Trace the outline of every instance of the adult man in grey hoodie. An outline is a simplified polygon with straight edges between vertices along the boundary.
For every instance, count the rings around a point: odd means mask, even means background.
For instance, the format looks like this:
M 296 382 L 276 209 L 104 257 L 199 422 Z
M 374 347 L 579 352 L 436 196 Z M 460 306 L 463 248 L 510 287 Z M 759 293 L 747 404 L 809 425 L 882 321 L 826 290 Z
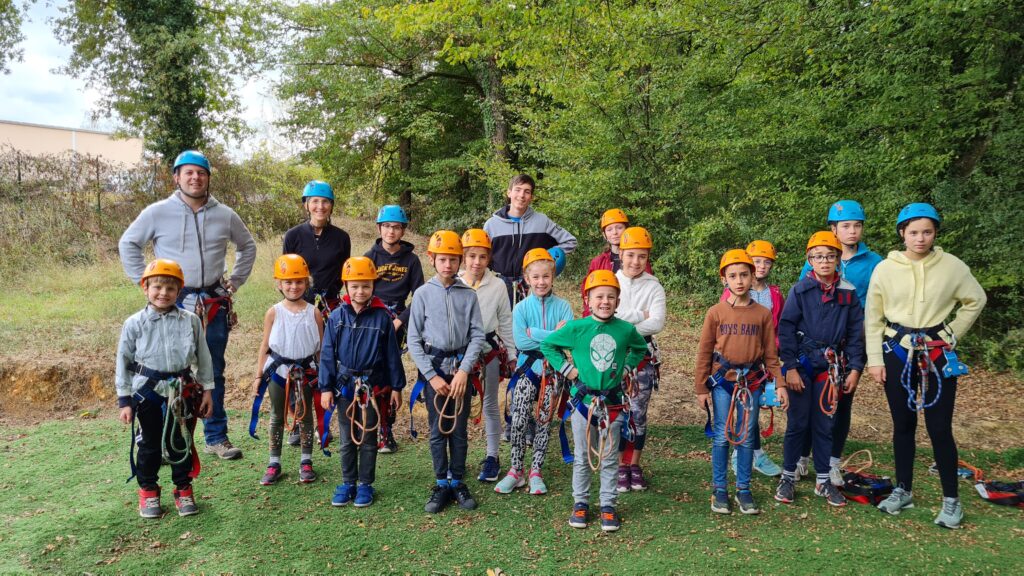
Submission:
M 176 189 L 170 197 L 146 207 L 123 234 L 119 242 L 119 252 L 125 272 L 133 282 L 139 283 L 145 267 L 144 247 L 152 241 L 155 257 L 174 260 L 182 267 L 186 284 L 179 296 L 178 305 L 193 311 L 198 301 L 229 296 L 245 283 L 252 269 L 256 254 L 255 240 L 237 214 L 230 208 L 209 195 L 210 163 L 203 154 L 190 150 L 181 153 L 174 162 L 173 173 Z M 218 455 L 222 459 L 241 458 L 241 450 L 232 446 L 227 434 L 227 417 L 224 407 L 225 381 L 224 377 L 225 353 L 230 328 L 228 308 L 217 302 L 218 309 L 206 323 L 206 337 L 212 358 L 214 373 L 213 407 L 210 417 L 204 419 L 205 453 Z M 236 246 L 235 265 L 229 279 L 222 279 L 226 272 L 226 259 L 229 241 Z M 206 312 L 214 310 L 212 304 Z

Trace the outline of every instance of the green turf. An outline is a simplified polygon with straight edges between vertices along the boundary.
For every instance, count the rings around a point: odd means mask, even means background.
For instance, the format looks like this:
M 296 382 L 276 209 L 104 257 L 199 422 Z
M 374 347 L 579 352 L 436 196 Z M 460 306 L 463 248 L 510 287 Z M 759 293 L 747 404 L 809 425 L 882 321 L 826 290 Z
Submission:
M 247 438 L 238 443 L 246 451 L 244 460 L 224 463 L 205 456 L 203 473 L 194 485 L 202 513 L 188 519 L 169 514 L 157 521 L 137 517 L 135 484 L 125 484 L 128 432 L 108 412 L 98 419 L 74 418 L 46 422 L 34 427 L 0 427 L 4 465 L 0 473 L 0 572 L 125 573 L 286 572 L 482 574 L 489 567 L 500 567 L 508 573 L 744 573 L 1024 573 L 1022 511 L 987 504 L 962 483 L 967 525 L 962 531 L 947 531 L 931 524 L 939 502 L 937 479 L 925 473 L 927 453 L 919 457 L 915 508 L 893 518 L 860 504 L 830 510 L 805 481 L 799 484 L 796 504 L 779 506 L 769 497 L 774 483 L 763 477 L 755 478 L 755 496 L 765 510 L 759 517 L 713 515 L 708 508 L 708 443 L 698 428 L 655 428 L 645 454 L 653 490 L 621 496 L 622 531 L 605 535 L 594 525 L 582 531 L 568 527 L 570 467 L 561 463 L 555 443 L 545 475 L 552 492 L 543 498 L 520 493 L 498 497 L 489 486 L 469 480 L 481 508 L 471 513 L 452 508 L 435 517 L 421 511 L 433 480 L 427 443 L 402 440 L 400 452 L 378 458 L 377 502 L 367 509 L 332 508 L 328 501 L 341 476 L 336 458 L 316 457 L 317 471 L 325 476 L 312 485 L 297 484 L 298 449 L 286 447 L 283 464 L 288 475 L 277 487 L 258 486 L 266 461 L 266 445 Z M 1000 454 L 982 452 L 966 455 L 982 467 L 1001 460 Z M 884 448 L 873 447 L 880 471 L 891 470 L 891 457 Z M 469 472 L 476 473 L 483 443 L 473 439 Z M 166 481 L 164 507 L 173 509 Z M 240 427 L 243 414 L 232 413 L 234 425 Z M 768 449 L 777 454 L 777 440 Z

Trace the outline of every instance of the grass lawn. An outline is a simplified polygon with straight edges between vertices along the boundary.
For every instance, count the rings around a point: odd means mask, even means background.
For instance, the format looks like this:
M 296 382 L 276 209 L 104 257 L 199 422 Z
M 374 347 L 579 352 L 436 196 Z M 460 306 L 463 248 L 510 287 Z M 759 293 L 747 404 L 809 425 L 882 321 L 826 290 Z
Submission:
M 938 480 L 925 472 L 927 453 L 918 459 L 917 508 L 894 518 L 858 503 L 832 510 L 813 494 L 810 482 L 800 482 L 795 505 L 777 505 L 771 498 L 773 482 L 759 475 L 753 488 L 764 513 L 755 517 L 714 515 L 708 507 L 708 443 L 696 427 L 655 427 L 646 455 L 653 489 L 620 497 L 619 507 L 625 521 L 620 532 L 606 535 L 595 526 L 579 531 L 568 526 L 570 467 L 561 463 L 554 445 L 546 475 L 552 492 L 542 498 L 521 493 L 498 497 L 490 486 L 469 480 L 481 507 L 472 513 L 453 508 L 433 517 L 422 512 L 432 479 L 427 443 L 404 441 L 399 452 L 378 458 L 378 501 L 368 509 L 334 508 L 328 502 L 341 473 L 336 458 L 315 457 L 320 479 L 312 485 L 297 484 L 298 449 L 286 447 L 283 460 L 287 475 L 277 487 L 258 486 L 267 456 L 264 442 L 239 437 L 237 443 L 247 451 L 245 459 L 228 463 L 204 457 L 204 471 L 195 484 L 201 514 L 183 519 L 172 513 L 157 521 L 137 517 L 135 483 L 126 485 L 128 432 L 110 410 L 97 417 L 51 420 L 32 427 L 3 425 L 0 430 L 5 465 L 0 473 L 0 516 L 6 529 L 0 536 L 0 572 L 122 573 L 287 572 L 480 574 L 496 566 L 510 573 L 739 573 L 944 573 L 1019 574 L 1024 572 L 1022 511 L 983 503 L 966 483 L 962 485 L 967 525 L 962 531 L 947 531 L 931 524 L 939 503 Z M 469 470 L 475 475 L 483 446 L 473 428 Z M 891 454 L 872 445 L 879 470 L 891 470 Z M 983 468 L 1000 460 L 1000 454 L 980 451 L 973 458 Z M 168 467 L 163 467 L 165 509 L 173 510 Z M 245 415 L 231 412 L 238 423 Z

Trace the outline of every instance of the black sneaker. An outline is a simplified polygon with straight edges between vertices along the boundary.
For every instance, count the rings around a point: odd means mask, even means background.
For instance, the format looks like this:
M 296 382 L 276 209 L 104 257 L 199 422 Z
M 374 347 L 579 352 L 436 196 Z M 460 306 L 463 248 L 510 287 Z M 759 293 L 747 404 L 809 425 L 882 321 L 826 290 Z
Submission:
M 572 513 L 569 519 L 569 524 L 571 527 L 583 529 L 588 527 L 589 507 L 587 503 L 578 502 L 574 505 Z
M 613 532 L 618 530 L 621 525 L 621 520 L 614 507 L 608 506 L 603 506 L 601 509 L 601 530 L 607 532 Z
M 461 481 L 450 490 L 454 492 L 454 496 L 461 508 L 467 510 L 472 510 L 476 508 L 477 504 L 475 500 L 471 495 L 466 483 Z
M 445 487 L 435 484 L 432 490 L 430 498 L 424 508 L 426 513 L 436 514 L 442 511 L 451 501 L 453 496 L 452 491 L 449 487 Z
M 378 453 L 395 453 L 398 449 L 398 445 L 394 438 L 393 434 L 389 429 L 386 438 L 381 439 L 378 445 Z
M 780 479 L 774 498 L 778 501 L 784 503 L 792 503 L 795 498 L 795 484 L 793 480 L 784 475 Z

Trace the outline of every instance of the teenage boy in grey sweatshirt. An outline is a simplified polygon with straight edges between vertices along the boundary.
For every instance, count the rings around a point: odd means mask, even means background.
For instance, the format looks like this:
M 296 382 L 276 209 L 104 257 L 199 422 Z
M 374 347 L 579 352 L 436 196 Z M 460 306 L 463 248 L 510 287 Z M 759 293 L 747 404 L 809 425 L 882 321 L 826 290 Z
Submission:
M 155 257 L 177 261 L 183 270 L 185 281 L 177 302 L 178 306 L 194 311 L 198 299 L 208 299 L 230 295 L 245 283 L 252 270 L 256 255 L 256 243 L 246 226 L 232 209 L 214 199 L 209 193 L 210 165 L 206 157 L 197 151 L 190 150 L 181 153 L 174 162 L 173 176 L 177 188 L 170 197 L 147 206 L 123 234 L 119 242 L 119 253 L 125 273 L 136 285 L 140 280 L 145 268 L 144 247 L 151 242 Z M 204 419 L 205 453 L 214 454 L 224 459 L 241 458 L 241 451 L 233 446 L 228 438 L 227 417 L 224 407 L 225 381 L 224 377 L 225 355 L 230 327 L 228 308 L 218 304 L 219 308 L 205 324 L 206 338 L 212 359 L 214 375 L 213 408 L 209 417 Z M 226 271 L 226 259 L 229 242 L 236 247 L 235 265 L 228 280 L 221 280 Z
M 427 383 L 424 389 L 430 429 L 430 446 L 436 481 L 425 509 L 427 513 L 439 513 L 455 498 L 463 509 L 471 510 L 477 507 L 464 480 L 468 447 L 467 429 L 472 387 L 468 385 L 469 374 L 481 353 L 485 342 L 481 313 L 475 292 L 457 278 L 463 252 L 460 237 L 453 231 L 443 230 L 434 233 L 428 244 L 428 255 L 437 274 L 413 293 L 407 341 L 409 351 L 419 371 L 419 379 Z

